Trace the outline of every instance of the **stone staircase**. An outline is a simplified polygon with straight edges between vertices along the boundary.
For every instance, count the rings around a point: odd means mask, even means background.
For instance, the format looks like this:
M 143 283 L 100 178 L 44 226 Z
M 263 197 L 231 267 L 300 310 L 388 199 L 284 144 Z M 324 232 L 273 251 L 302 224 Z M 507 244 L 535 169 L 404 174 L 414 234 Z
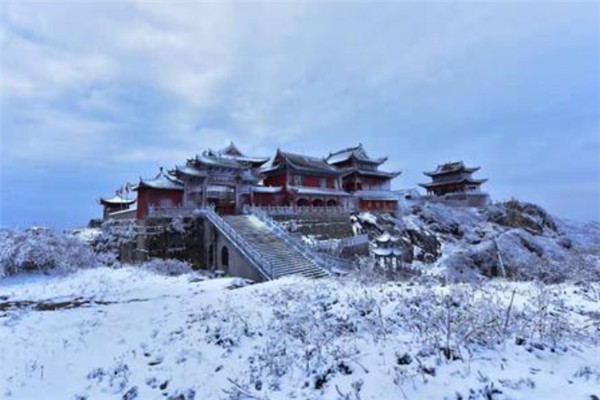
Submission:
M 323 277 L 330 274 L 322 268 L 309 259 L 270 229 L 267 225 L 255 216 L 251 215 L 228 215 L 221 218 L 242 237 L 248 245 L 249 245 L 273 266 L 273 279 L 289 275 L 301 275 L 306 277 L 317 278 Z

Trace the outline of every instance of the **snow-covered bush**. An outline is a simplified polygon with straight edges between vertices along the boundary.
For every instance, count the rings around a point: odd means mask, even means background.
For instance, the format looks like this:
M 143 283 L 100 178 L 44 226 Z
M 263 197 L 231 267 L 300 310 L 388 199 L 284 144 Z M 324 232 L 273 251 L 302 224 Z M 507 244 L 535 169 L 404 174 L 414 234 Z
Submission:
M 22 272 L 37 271 L 69 272 L 77 269 L 95 267 L 97 264 L 97 260 L 91 247 L 86 243 L 70 235 L 61 234 L 47 228 L 32 228 L 24 230 L 14 230 L 4 229 L 0 230 L 0 277 L 12 275 Z
M 598 328 L 588 322 L 578 327 L 568 315 L 561 289 L 542 285 L 523 286 L 523 291 L 508 290 L 501 285 L 457 285 L 446 288 L 410 283 L 378 283 L 369 285 L 345 279 L 341 281 L 299 282 L 262 294 L 262 299 L 273 314 L 265 323 L 250 319 L 239 326 L 266 339 L 251 357 L 246 375 L 232 381 L 229 399 L 267 398 L 270 391 L 278 391 L 292 380 L 304 382 L 300 389 L 308 393 L 325 388 L 332 381 L 354 382 L 353 390 L 360 391 L 360 376 L 367 370 L 359 360 L 368 359 L 377 351 L 395 373 L 396 384 L 400 386 L 417 377 L 435 376 L 437 367 L 454 362 L 469 363 L 484 352 L 508 346 L 520 346 L 528 352 L 547 351 L 559 354 L 564 351 L 564 344 L 574 340 L 590 341 Z M 219 330 L 219 337 L 232 337 L 233 327 Z M 232 342 L 238 347 L 245 339 L 238 331 Z
M 120 266 L 119 257 L 121 246 L 131 243 L 135 240 L 137 233 L 135 221 L 127 220 L 107 220 L 101 224 L 101 233 L 94 237 L 91 244 L 98 255 L 98 260 L 101 264 L 112 267 L 116 267 Z
M 193 272 L 192 266 L 188 262 L 171 259 L 155 259 L 150 261 L 149 261 L 142 264 L 141 267 L 159 274 L 173 276 L 189 273 Z

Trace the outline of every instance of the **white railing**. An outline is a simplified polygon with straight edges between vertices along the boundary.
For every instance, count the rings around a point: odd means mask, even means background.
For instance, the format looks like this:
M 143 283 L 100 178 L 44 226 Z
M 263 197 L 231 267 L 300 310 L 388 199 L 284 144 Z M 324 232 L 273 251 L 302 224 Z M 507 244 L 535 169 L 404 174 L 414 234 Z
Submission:
M 149 206 L 147 215 L 151 217 L 168 217 L 187 216 L 192 215 L 197 208 L 196 207 L 182 206 L 164 206 L 166 207 L 158 206 Z
M 327 252 L 331 254 L 337 255 L 341 254 L 342 250 L 347 247 L 351 247 L 363 244 L 369 244 L 369 238 L 368 234 L 363 234 L 355 236 L 342 238 L 340 239 L 320 240 L 310 241 L 307 240 L 303 242 L 314 250 L 322 252 Z
M 333 269 L 349 270 L 353 268 L 353 264 L 347 260 L 328 255 L 317 253 L 301 240 L 291 234 L 275 221 L 265 212 L 256 208 L 252 208 L 252 214 L 267 225 L 274 233 L 285 241 L 307 258 L 319 266 L 329 271 Z
M 108 214 L 108 218 L 118 220 L 127 219 L 132 219 L 136 217 L 137 208 L 133 208 L 131 209 L 122 210 L 114 212 Z
M 340 251 L 345 247 L 349 247 L 364 244 L 369 243 L 369 238 L 368 234 L 360 234 L 362 235 L 358 235 L 341 239 L 338 244 L 338 248 Z
M 229 237 L 230 240 L 238 249 L 243 254 L 248 258 L 263 275 L 272 280 L 274 276 L 274 270 L 273 265 L 258 252 L 222 218 L 216 213 L 212 207 L 204 207 L 194 210 L 194 213 L 206 216 L 208 220 L 214 224 L 222 233 Z
M 311 214 L 314 215 L 344 215 L 348 214 L 352 211 L 350 208 L 338 206 L 333 207 L 331 206 L 318 207 L 302 206 L 249 206 L 250 212 L 254 210 L 258 210 L 265 213 L 270 216 L 287 216 Z

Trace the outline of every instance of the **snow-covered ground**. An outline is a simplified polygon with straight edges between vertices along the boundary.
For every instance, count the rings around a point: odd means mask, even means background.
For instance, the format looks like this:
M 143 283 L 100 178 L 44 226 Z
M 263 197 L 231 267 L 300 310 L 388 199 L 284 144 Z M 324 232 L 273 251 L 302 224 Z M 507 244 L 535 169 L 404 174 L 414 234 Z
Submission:
M 168 277 L 128 266 L 120 269 L 99 268 L 83 270 L 66 276 L 18 275 L 0 280 L 0 336 L 1 364 L 0 397 L 7 399 L 273 399 L 589 399 L 600 395 L 600 284 L 577 286 L 570 284 L 542 286 L 493 280 L 476 286 L 460 284 L 442 286 L 426 282 L 366 283 L 350 278 L 310 281 L 294 277 L 245 287 L 239 278 L 205 280 L 193 275 Z

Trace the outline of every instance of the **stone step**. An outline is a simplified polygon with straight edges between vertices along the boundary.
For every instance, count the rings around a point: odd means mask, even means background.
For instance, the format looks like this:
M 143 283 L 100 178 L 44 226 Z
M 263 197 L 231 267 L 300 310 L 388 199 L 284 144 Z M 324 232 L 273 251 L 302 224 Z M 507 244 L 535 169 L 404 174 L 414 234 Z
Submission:
M 300 273 L 307 273 L 314 274 L 322 272 L 320 271 L 315 271 L 315 267 L 309 267 L 311 268 L 293 269 L 283 269 L 285 270 L 274 269 L 274 274 L 279 276 L 283 276 L 291 274 Z
M 275 278 L 291 275 L 300 275 L 308 277 L 323 277 L 328 275 L 327 273 L 277 235 L 264 223 L 252 216 L 227 216 L 223 218 L 244 240 L 264 257 L 273 266 L 273 273 Z

